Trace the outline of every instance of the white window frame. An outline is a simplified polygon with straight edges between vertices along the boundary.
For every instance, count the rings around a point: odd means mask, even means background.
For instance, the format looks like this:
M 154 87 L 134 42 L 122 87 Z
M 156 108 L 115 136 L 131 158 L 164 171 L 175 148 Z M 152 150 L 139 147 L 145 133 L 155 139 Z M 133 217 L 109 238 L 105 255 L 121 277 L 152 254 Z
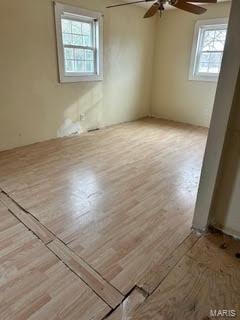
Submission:
M 195 26 L 194 33 L 192 49 L 190 65 L 189 76 L 189 80 L 206 81 L 211 81 L 215 82 L 218 80 L 219 74 L 209 73 L 199 73 L 197 72 L 197 68 L 199 60 L 199 53 L 200 45 L 202 41 L 202 32 L 203 30 L 212 29 L 220 29 L 223 27 L 227 27 L 228 23 L 228 18 L 216 18 L 218 19 L 202 20 L 197 21 Z
M 56 35 L 57 41 L 58 63 L 59 75 L 59 79 L 60 83 L 66 83 L 88 81 L 99 81 L 103 80 L 103 15 L 102 13 L 63 4 L 62 3 L 54 2 L 55 10 Z M 95 58 L 95 69 L 94 73 L 84 73 L 66 72 L 65 70 L 64 47 L 62 33 L 62 24 L 61 22 L 62 18 L 73 20 L 82 21 L 82 22 L 86 21 L 90 22 L 94 24 L 94 36 Z

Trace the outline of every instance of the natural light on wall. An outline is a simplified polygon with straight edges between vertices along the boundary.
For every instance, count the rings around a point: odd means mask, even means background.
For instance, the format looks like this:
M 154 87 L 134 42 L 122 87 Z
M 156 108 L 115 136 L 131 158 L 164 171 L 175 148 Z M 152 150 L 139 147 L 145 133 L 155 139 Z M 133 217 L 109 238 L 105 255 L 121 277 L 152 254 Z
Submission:
M 227 31 L 227 19 L 215 19 L 213 20 L 204 20 L 196 22 L 192 52 L 191 64 L 190 69 L 190 74 L 189 76 L 190 80 L 217 81 L 219 74 L 222 60 L 226 37 Z

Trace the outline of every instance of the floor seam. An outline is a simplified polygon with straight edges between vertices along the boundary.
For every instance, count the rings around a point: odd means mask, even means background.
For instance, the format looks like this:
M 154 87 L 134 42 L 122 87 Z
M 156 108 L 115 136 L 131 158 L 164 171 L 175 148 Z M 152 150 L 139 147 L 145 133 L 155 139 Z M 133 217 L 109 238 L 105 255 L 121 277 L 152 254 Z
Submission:
M 117 291 L 124 297 L 124 294 L 118 289 L 114 286 L 106 279 L 94 268 L 84 259 L 79 255 L 70 247 L 69 248 L 67 243 L 66 245 L 63 240 L 62 240 L 56 236 L 57 241 L 58 240 L 66 246 L 67 248 L 81 259 L 82 259 L 84 263 L 85 263 L 105 281 L 112 287 Z
M 201 238 L 201 235 L 197 240 L 186 252 L 173 266 L 169 271 L 163 278 L 154 290 L 150 293 L 149 292 L 149 296 L 150 296 L 156 292 L 158 290 L 162 283 L 169 275 L 172 271 L 177 265 L 178 264 L 185 258 L 190 250 L 192 250 L 192 249 L 198 242 Z M 189 236 L 190 238 L 191 233 L 180 243 L 182 244 Z M 180 246 L 180 245 L 173 251 L 174 253 Z M 163 262 L 164 263 L 165 259 Z
M 9 212 L 14 215 L 17 219 L 43 243 L 62 263 L 82 281 L 103 301 L 111 308 L 111 312 L 118 308 L 121 304 L 131 293 L 136 287 L 147 294 L 147 300 L 160 286 L 169 274 L 175 267 L 177 265 L 199 240 L 201 237 L 197 240 L 179 260 L 173 266 L 169 271 L 158 284 L 152 292 L 148 292 L 141 286 L 137 284 L 125 295 L 122 293 L 114 286 L 110 283 L 97 271 L 72 249 L 73 248 L 68 247 L 69 243 L 66 244 L 64 241 L 59 238 L 46 227 L 30 212 L 25 209 L 16 201 L 4 191 L 1 188 L 1 192 L 7 196 L 11 201 L 27 215 L 30 215 L 34 219 L 38 221 L 38 223 L 51 233 L 53 236 L 55 238 L 46 243 L 30 228 L 25 224 L 8 208 Z M 97 274 L 107 283 L 114 289 L 123 296 L 123 300 L 113 309 L 100 295 L 96 293 L 94 289 L 85 281 L 65 262 L 60 258 L 49 248 L 49 244 L 55 240 L 60 241 L 65 247 L 76 255 L 81 259 L 82 259 L 85 264 Z M 179 248 L 186 239 L 190 237 L 193 232 L 190 232 L 188 236 L 178 245 L 178 247 L 173 250 L 172 254 Z M 167 260 L 169 256 L 162 262 Z
M 20 205 L 10 196 L 4 191 L 0 188 L 0 193 L 2 193 L 6 196 L 20 209 L 27 215 L 30 215 L 33 219 L 38 221 L 39 224 L 52 234 L 54 238 L 48 242 L 45 242 L 26 224 L 10 209 L 8 207 L 4 202 L 0 200 L 0 201 L 15 218 L 28 230 L 39 240 L 41 241 L 44 246 L 56 256 L 58 260 L 62 262 L 65 266 L 87 285 L 87 287 L 91 290 L 105 303 L 111 308 L 111 310 L 115 310 L 125 299 L 125 295 L 122 293 L 104 278 L 103 279 L 102 275 L 98 272 L 88 263 L 80 256 L 70 248 L 59 238 L 46 227 L 32 214 L 25 209 Z M 76 255 L 85 263 L 86 263 L 91 270 L 97 274 L 110 286 L 120 294 L 123 298 L 119 304 L 113 309 L 113 307 L 102 297 L 85 281 L 65 262 L 60 258 L 57 255 L 54 251 L 49 248 L 50 244 L 55 241 L 56 240 L 57 240 L 61 242 L 65 247 Z
M 30 228 L 25 224 L 24 224 L 22 220 L 17 217 L 13 212 L 13 214 L 21 223 L 25 225 L 25 227 L 29 230 L 39 239 L 46 245 L 47 245 L 52 242 L 56 239 L 63 243 L 64 245 L 81 259 L 96 273 L 105 281 L 112 287 L 122 295 L 124 296 L 124 294 L 118 289 L 113 285 L 105 278 L 94 268 L 83 258 L 79 255 L 67 245 L 72 242 L 66 243 L 55 234 L 38 220 L 33 214 L 25 209 L 16 201 L 4 191 L 1 188 L 1 193 L 5 194 L 11 201 L 28 215 L 30 215 L 33 219 L 37 220 L 40 225 L 44 227 L 47 231 L 53 235 L 54 239 L 49 241 L 50 242 L 45 242 Z M 8 209 L 12 214 L 12 212 L 8 207 Z M 4 205 L 7 207 L 5 204 Z
M 118 309 L 131 294 L 135 289 L 137 289 L 141 291 L 145 297 L 145 300 L 141 303 L 140 303 L 138 307 L 137 306 L 135 310 L 134 308 L 134 311 L 138 309 L 144 302 L 145 304 L 145 302 L 149 296 L 149 294 L 142 288 L 141 288 L 137 285 L 134 286 L 134 287 L 130 289 L 128 293 L 124 296 L 124 298 L 121 302 L 121 303 L 111 310 L 110 310 L 108 314 L 107 314 L 100 320 L 106 320 Z
M 58 260 L 62 262 L 66 267 L 80 279 L 81 279 L 82 282 L 86 284 L 88 288 L 94 292 L 104 303 L 106 303 L 107 307 L 108 306 L 112 311 L 113 309 L 109 303 L 103 298 L 91 287 L 87 284 L 87 282 L 82 279 L 68 264 L 58 257 L 58 255 L 52 250 L 47 246 L 47 247 L 49 250 L 50 251 L 56 256 Z M 121 302 L 117 307 L 122 303 L 123 302 Z

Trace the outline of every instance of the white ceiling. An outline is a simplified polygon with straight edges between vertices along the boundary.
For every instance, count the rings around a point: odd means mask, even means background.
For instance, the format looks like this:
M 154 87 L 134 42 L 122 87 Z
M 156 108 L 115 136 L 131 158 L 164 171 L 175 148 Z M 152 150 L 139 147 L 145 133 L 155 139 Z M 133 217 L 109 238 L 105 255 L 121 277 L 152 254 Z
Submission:
M 146 3 L 140 3 L 135 5 L 141 6 L 147 8 L 149 8 L 151 6 L 152 2 L 148 3 L 150 2 Z M 119 3 L 124 2 L 130 3 L 131 2 L 138 1 L 136 0 L 124 0 L 120 1 L 114 0 Z M 223 2 L 230 1 L 232 0 L 218 0 L 218 2 Z M 173 8 L 174 10 L 174 7 L 167 5 L 166 8 L 167 9 Z M 204 5 L 206 5 L 205 3 Z

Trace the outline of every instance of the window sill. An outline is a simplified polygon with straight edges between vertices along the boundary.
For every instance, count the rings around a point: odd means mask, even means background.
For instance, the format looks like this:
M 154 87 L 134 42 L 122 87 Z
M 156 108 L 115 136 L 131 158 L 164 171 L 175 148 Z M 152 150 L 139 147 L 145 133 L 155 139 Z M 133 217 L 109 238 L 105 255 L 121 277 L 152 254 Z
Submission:
M 195 76 L 190 76 L 189 79 L 191 81 L 196 81 L 211 82 L 217 82 L 219 77 L 220 76 L 209 76 L 193 75 Z
M 92 82 L 103 81 L 103 76 L 97 75 L 93 75 L 89 76 L 66 76 L 60 77 L 60 83 L 71 83 L 88 82 Z

